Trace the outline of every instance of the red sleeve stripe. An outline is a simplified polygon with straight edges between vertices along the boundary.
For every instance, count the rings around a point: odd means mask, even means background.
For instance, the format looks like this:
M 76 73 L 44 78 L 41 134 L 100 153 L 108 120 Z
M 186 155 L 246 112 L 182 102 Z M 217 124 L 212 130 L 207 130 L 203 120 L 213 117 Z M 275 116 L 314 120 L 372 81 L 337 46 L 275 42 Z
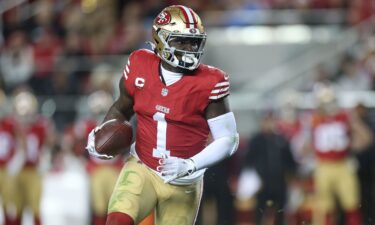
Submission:
M 229 82 L 227 81 L 223 82 L 221 82 L 216 84 L 215 87 L 229 86 Z
M 211 94 L 216 94 L 221 92 L 225 92 L 229 90 L 229 86 L 227 86 L 227 87 L 219 89 L 216 89 L 212 90 Z
M 229 91 L 228 91 L 224 93 L 219 95 L 212 95 L 208 98 L 211 100 L 215 100 L 220 99 L 228 95 L 229 95 Z
M 124 69 L 123 74 L 123 75 L 127 81 L 128 77 L 126 71 Z
M 129 69 L 130 63 L 130 59 L 128 59 L 127 64 L 125 67 L 125 69 L 123 71 L 123 75 L 127 81 L 128 77 L 127 74 L 128 74 L 130 70 Z

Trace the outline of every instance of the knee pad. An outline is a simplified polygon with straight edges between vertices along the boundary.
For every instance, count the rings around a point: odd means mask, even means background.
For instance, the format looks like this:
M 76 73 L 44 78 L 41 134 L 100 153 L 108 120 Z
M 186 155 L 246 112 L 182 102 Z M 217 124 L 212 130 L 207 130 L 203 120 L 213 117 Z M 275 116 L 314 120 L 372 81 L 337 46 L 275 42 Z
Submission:
M 112 212 L 107 215 L 106 225 L 134 225 L 134 220 L 128 215 L 124 213 L 118 212 Z

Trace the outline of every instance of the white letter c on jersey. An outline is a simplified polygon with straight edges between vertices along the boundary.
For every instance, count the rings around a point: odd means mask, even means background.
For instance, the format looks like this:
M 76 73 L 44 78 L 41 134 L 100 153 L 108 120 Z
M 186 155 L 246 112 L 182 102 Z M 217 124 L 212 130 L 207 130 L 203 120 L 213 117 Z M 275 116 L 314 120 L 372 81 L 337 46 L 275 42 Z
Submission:
M 139 88 L 143 88 L 144 84 L 145 84 L 145 80 L 143 78 L 137 77 L 135 80 L 135 86 Z

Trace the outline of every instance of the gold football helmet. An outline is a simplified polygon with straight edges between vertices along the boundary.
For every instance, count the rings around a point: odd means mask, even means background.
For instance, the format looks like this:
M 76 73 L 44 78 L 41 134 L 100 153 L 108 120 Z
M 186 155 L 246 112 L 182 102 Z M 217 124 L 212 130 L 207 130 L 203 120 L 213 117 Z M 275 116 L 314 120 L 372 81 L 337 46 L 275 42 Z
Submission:
M 189 70 L 194 70 L 199 66 L 201 58 L 202 57 L 207 35 L 199 17 L 193 10 L 185 6 L 179 5 L 172 5 L 162 10 L 154 20 L 152 30 L 153 43 L 153 48 L 156 54 L 164 61 L 173 66 Z M 191 49 L 179 49 L 170 44 L 173 42 L 178 42 L 191 43 Z
M 38 108 L 39 106 L 38 101 L 34 94 L 26 90 L 22 90 L 18 92 L 16 92 L 13 98 L 13 106 L 15 114 L 19 117 L 26 118 L 30 118 L 37 114 Z
M 336 94 L 334 89 L 331 85 L 327 84 L 319 84 L 321 83 L 314 85 L 314 90 L 313 90 L 318 104 L 330 103 L 336 100 Z
M 110 108 L 113 103 L 113 99 L 111 95 L 107 92 L 102 90 L 98 90 L 89 95 L 87 100 L 88 106 L 90 113 L 94 116 L 100 116 L 106 113 L 106 111 Z
M 329 114 L 333 114 L 337 112 L 338 106 L 338 102 L 337 95 L 335 91 L 333 86 L 330 84 L 325 84 L 319 83 L 314 86 L 313 93 L 315 98 L 316 106 L 321 111 Z

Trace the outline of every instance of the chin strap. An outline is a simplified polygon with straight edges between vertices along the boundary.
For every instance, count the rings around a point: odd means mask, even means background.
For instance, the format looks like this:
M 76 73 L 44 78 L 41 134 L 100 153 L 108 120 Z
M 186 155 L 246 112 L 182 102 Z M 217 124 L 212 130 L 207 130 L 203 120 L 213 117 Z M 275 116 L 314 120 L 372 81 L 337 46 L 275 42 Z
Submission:
M 196 58 L 194 54 L 182 53 L 181 61 L 178 59 L 176 55 L 175 56 L 176 51 L 181 51 L 179 50 L 178 50 L 174 47 L 169 47 L 168 43 L 164 42 L 165 49 L 164 47 L 163 52 L 159 53 L 158 56 L 163 60 L 169 64 L 174 67 L 177 67 L 189 70 L 193 70 L 197 68 L 198 66 L 199 61 L 197 57 Z M 151 48 L 155 51 L 156 48 L 155 44 L 150 42 Z M 170 59 L 168 59 L 163 55 L 167 55 L 168 54 L 170 55 Z
M 175 67 L 177 67 L 189 70 L 193 70 L 197 68 L 199 62 L 197 56 L 196 58 L 194 54 L 183 53 L 180 61 L 175 54 L 176 51 L 179 51 L 175 49 L 177 48 L 172 47 L 168 49 L 166 49 L 166 52 L 170 53 L 172 57 L 171 56 L 171 60 L 165 59 L 164 60 L 169 64 Z
M 184 54 L 182 57 L 182 61 L 186 64 L 191 64 L 188 69 L 192 70 L 197 68 L 198 63 L 198 59 L 193 55 L 195 54 Z

